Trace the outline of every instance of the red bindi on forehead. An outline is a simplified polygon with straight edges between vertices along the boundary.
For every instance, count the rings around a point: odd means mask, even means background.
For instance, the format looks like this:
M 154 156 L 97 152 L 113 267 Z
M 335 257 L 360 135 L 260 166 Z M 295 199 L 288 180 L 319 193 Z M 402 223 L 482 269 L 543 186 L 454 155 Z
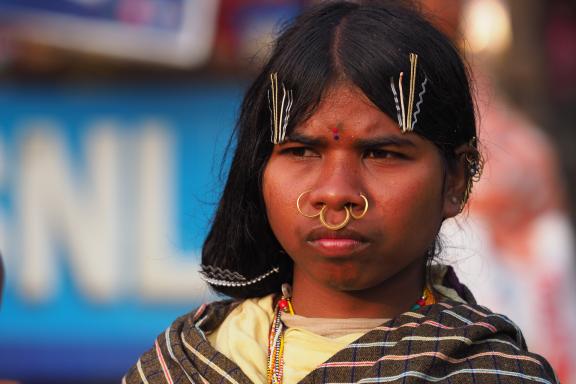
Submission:
M 333 139 L 337 141 L 338 140 L 340 139 L 342 127 L 343 125 L 342 123 L 338 123 L 336 126 L 330 127 L 329 128 L 331 131 L 333 135 Z

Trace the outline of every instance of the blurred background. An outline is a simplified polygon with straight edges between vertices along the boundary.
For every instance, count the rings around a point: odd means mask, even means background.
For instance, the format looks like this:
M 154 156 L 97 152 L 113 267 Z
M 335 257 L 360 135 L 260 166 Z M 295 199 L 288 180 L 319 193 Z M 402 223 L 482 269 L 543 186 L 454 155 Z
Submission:
M 271 42 L 282 26 L 313 1 L 277 0 L 0 0 L 0 250 L 4 259 L 5 281 L 0 313 L 0 378 L 25 383 L 114 383 L 175 317 L 214 297 L 197 276 L 200 250 L 226 171 L 224 152 L 245 88 L 269 51 Z M 576 186 L 576 2 L 572 0 L 422 0 L 421 9 L 450 36 L 466 55 L 477 90 L 481 147 L 486 158 L 485 172 L 465 213 L 443 227 L 445 255 L 484 305 L 508 315 L 524 329 L 530 348 L 551 360 L 563 383 L 576 383 L 576 303 L 574 230 Z

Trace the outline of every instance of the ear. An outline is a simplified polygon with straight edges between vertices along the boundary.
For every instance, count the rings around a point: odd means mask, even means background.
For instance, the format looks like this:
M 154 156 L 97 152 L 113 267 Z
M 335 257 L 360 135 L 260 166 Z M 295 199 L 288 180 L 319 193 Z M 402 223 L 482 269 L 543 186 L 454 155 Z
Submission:
M 455 153 L 456 163 L 447 167 L 444 186 L 443 205 L 443 215 L 444 219 L 453 217 L 460 213 L 466 201 L 467 197 L 466 193 L 468 185 L 469 172 L 467 170 L 468 165 L 466 159 L 466 155 L 473 153 L 473 148 L 466 144 L 456 148 Z

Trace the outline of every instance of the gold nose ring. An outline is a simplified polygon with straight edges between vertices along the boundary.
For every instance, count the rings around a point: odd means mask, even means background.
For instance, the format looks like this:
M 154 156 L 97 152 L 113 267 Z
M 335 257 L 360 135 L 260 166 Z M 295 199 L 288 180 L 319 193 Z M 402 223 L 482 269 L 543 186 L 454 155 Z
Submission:
M 322 207 L 317 213 L 312 214 L 308 214 L 303 211 L 300 205 L 301 198 L 307 193 L 311 192 L 311 190 L 308 190 L 301 193 L 298 197 L 296 203 L 298 212 L 302 215 L 309 218 L 314 218 L 319 217 L 321 224 L 328 229 L 336 231 L 342 229 L 350 222 L 351 218 L 357 220 L 361 219 L 365 216 L 367 212 L 369 207 L 369 203 L 367 197 L 361 193 L 360 196 L 364 201 L 364 208 L 360 214 L 354 214 L 352 204 L 347 205 L 343 206 L 346 214 L 345 219 L 341 223 L 337 224 L 332 224 L 328 223 L 325 217 L 325 213 L 328 206 L 323 202 Z
M 350 214 L 354 219 L 358 220 L 364 217 L 368 210 L 369 205 L 368 200 L 365 195 L 361 194 L 360 193 L 360 197 L 364 200 L 365 205 L 362 213 L 358 215 L 355 215 L 352 211 L 352 207 L 350 207 Z
M 307 214 L 303 212 L 300 206 L 300 201 L 303 196 L 307 193 L 311 192 L 311 190 L 307 190 L 307 191 L 301 193 L 298 198 L 297 201 L 297 208 L 300 214 L 306 217 L 310 218 L 314 218 L 320 216 L 326 205 L 324 204 L 322 209 L 316 213 L 312 215 Z
M 324 213 L 328 205 L 324 205 L 319 214 L 321 224 L 328 229 L 335 231 L 339 230 L 345 227 L 349 222 L 351 217 L 351 213 L 349 208 L 346 205 L 344 208 L 346 215 L 345 219 L 339 224 L 331 224 L 326 221 L 324 215 Z

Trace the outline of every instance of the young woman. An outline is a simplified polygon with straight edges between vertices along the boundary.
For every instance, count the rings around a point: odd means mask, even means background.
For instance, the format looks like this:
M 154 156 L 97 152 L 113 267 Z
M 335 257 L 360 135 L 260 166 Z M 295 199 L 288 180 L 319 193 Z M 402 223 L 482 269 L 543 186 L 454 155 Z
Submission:
M 431 262 L 439 250 L 437 237 L 442 221 L 461 212 L 481 167 L 476 141 L 474 109 L 465 67 L 451 42 L 412 10 L 392 2 L 329 2 L 307 11 L 281 34 L 270 59 L 245 96 L 236 133 L 237 140 L 230 173 L 202 254 L 202 275 L 215 290 L 234 299 L 210 304 L 176 320 L 124 377 L 125 383 L 254 383 L 446 382 L 469 383 L 556 383 L 553 371 L 544 359 L 528 352 L 520 332 L 510 320 L 476 304 L 471 294 L 458 280 L 451 268 Z

